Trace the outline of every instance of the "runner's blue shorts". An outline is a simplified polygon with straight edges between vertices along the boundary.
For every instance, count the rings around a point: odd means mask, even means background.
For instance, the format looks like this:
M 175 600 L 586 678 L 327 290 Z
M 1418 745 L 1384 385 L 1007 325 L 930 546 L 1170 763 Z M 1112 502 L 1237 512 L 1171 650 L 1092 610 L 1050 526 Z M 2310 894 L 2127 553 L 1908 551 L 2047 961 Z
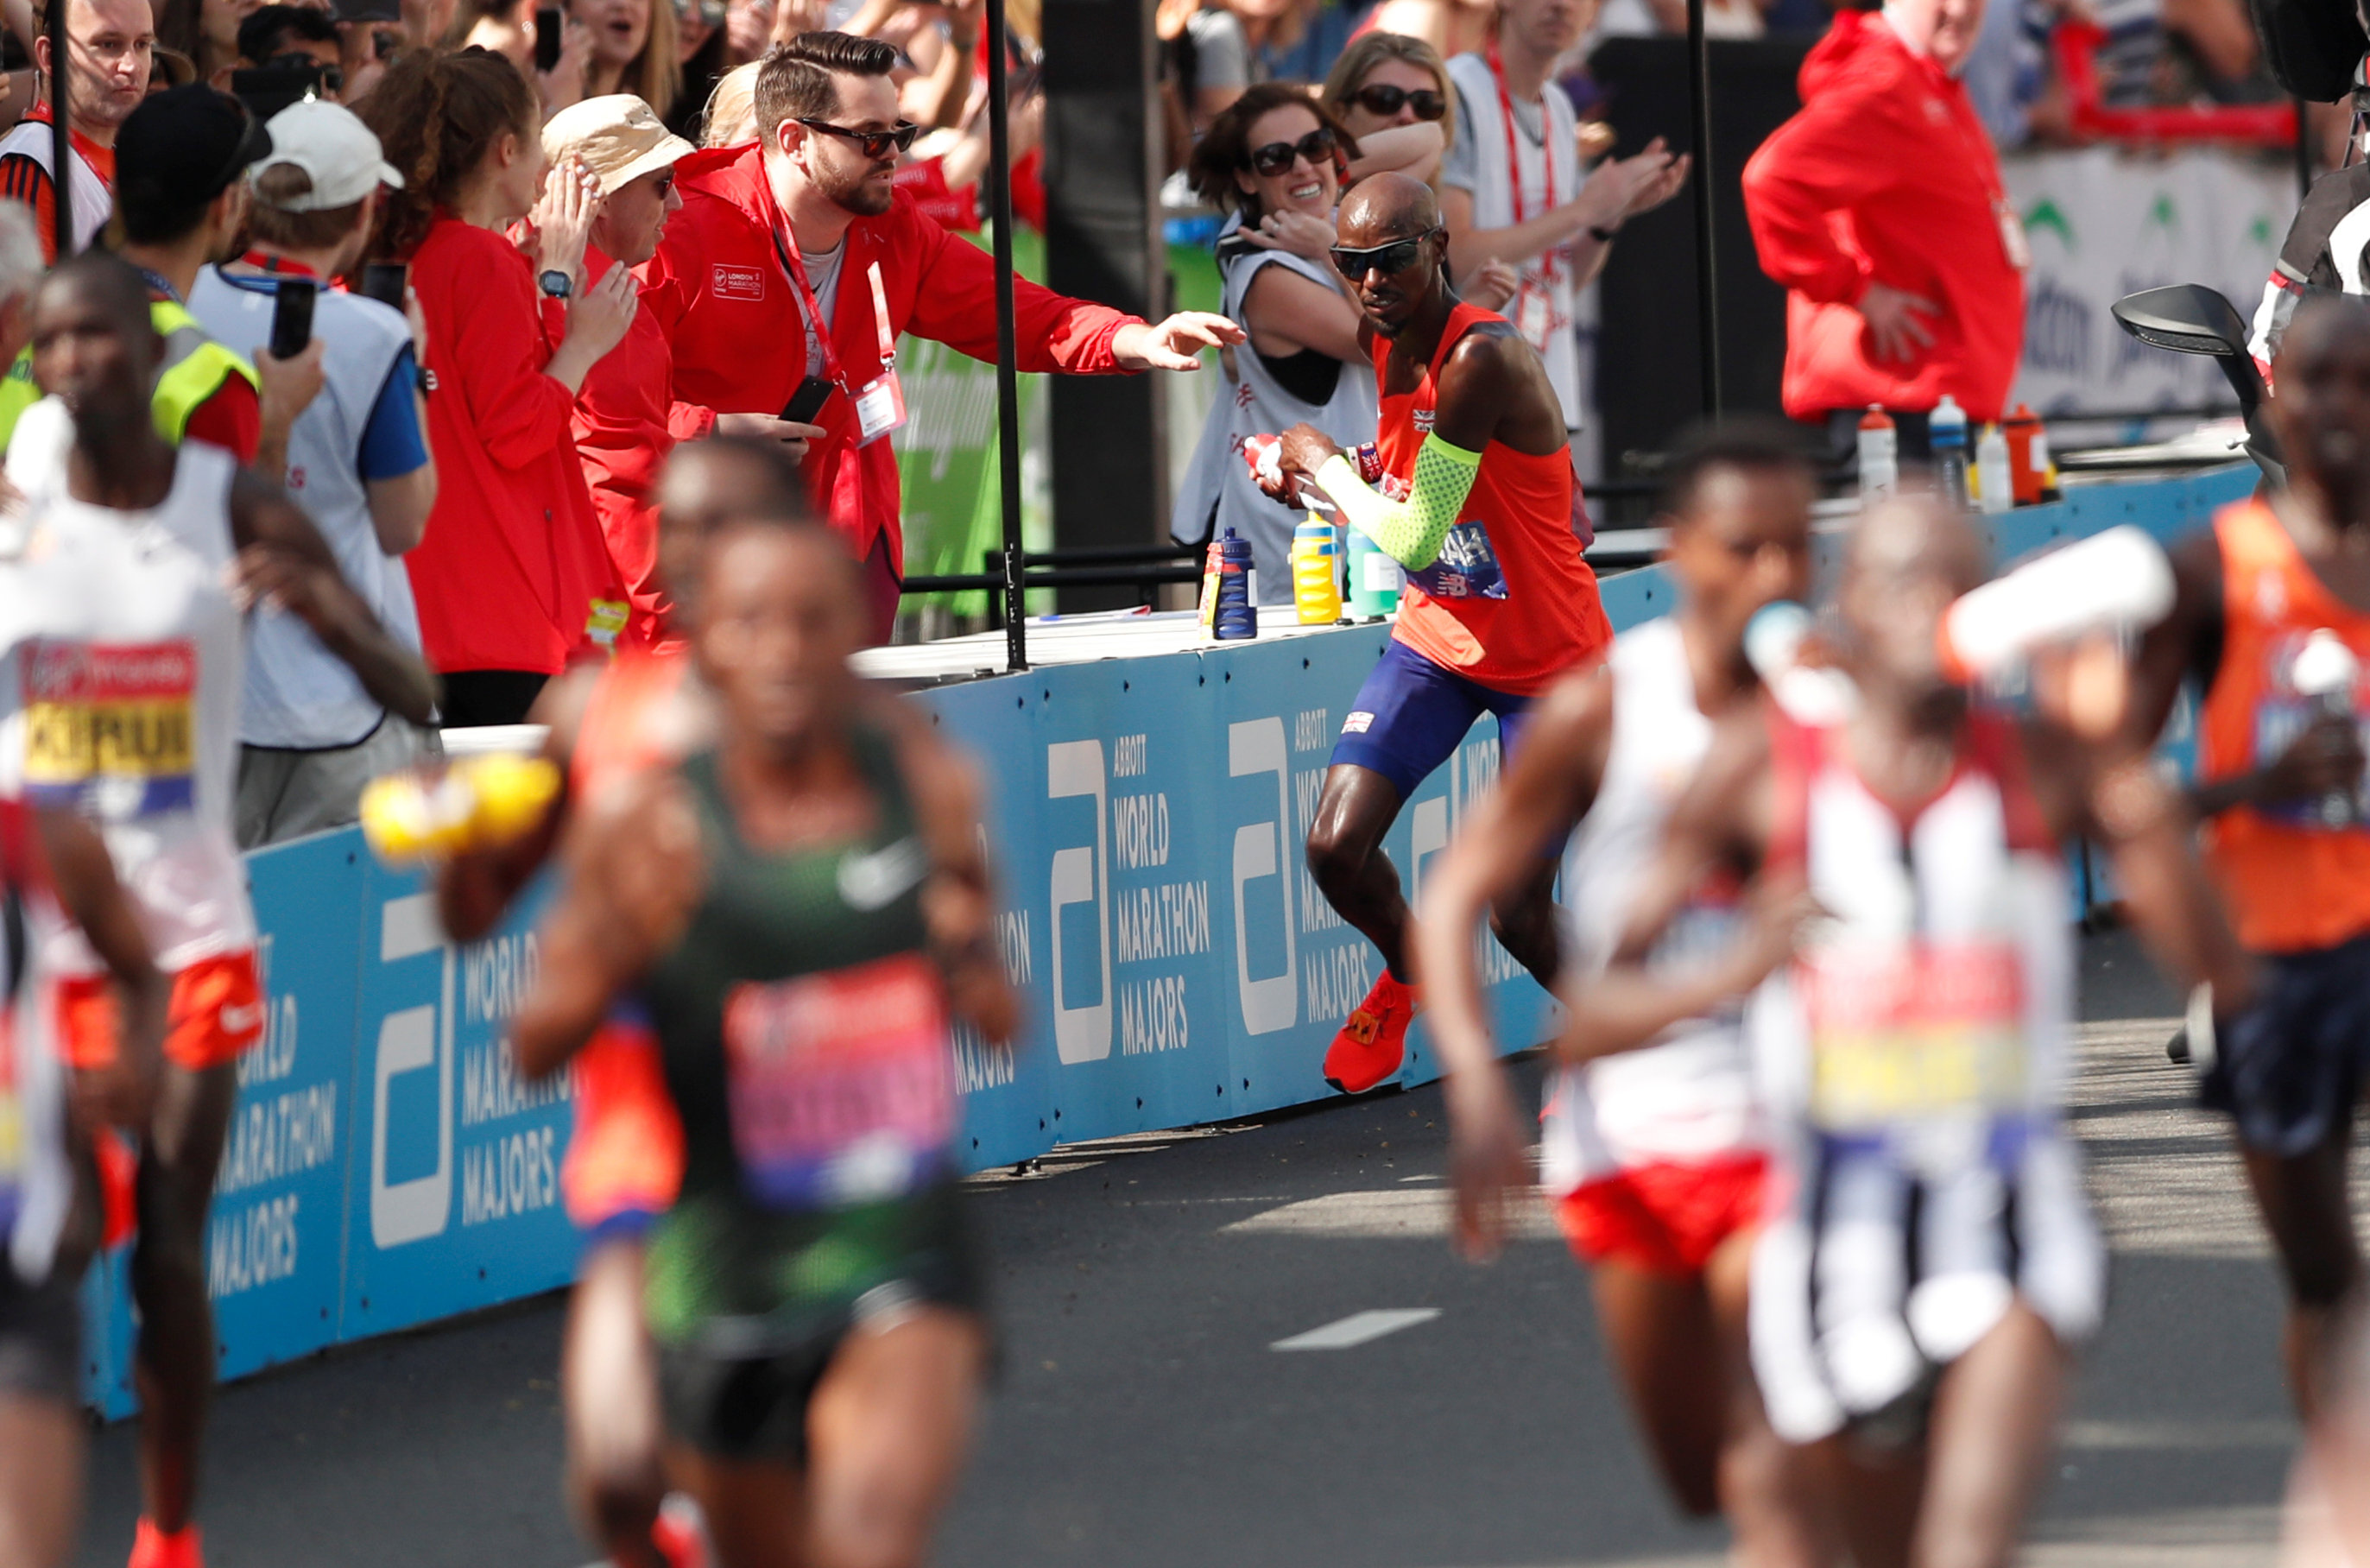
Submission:
M 2345 1128 L 2370 1071 L 2370 936 L 2358 936 L 2326 949 L 2257 956 L 2263 975 L 2256 997 L 2243 1012 L 2216 1021 L 2217 1055 L 2200 1085 L 2203 1104 L 2234 1116 L 2239 1138 L 2248 1147 L 2284 1159 L 2305 1154 Z
M 1485 711 L 1499 718 L 1501 763 L 1517 744 L 1530 698 L 1485 687 L 1441 665 L 1394 639 L 1355 697 L 1329 759 L 1331 766 L 1352 765 L 1379 773 L 1395 784 L 1403 801 L 1451 755 Z

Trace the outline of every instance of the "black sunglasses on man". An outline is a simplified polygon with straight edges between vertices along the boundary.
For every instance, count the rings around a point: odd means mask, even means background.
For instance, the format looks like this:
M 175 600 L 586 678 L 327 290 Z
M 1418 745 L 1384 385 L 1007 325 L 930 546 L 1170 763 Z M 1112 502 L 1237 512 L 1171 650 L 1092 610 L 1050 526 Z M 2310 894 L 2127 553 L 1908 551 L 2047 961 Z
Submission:
M 855 144 L 860 155 L 869 159 L 879 159 L 886 156 L 892 146 L 901 155 L 909 149 L 921 133 L 922 127 L 911 121 L 901 121 L 885 131 L 867 131 L 846 128 L 823 120 L 795 117 L 795 122 L 808 129 L 838 137 Z

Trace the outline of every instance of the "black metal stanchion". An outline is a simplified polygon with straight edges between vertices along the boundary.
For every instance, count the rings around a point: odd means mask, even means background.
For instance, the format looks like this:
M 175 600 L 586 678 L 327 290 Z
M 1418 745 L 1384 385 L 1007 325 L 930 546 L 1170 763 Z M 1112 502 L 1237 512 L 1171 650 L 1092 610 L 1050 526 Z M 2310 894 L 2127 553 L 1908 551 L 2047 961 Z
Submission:
M 1028 669 L 1021 508 L 1021 461 L 1018 400 L 1007 55 L 1009 44 L 1004 0 L 985 0 L 985 28 L 989 39 L 988 104 L 991 148 L 989 183 L 994 261 L 996 277 L 998 445 L 1003 551 L 1001 564 L 1005 602 L 1008 670 Z
M 72 149 L 67 83 L 70 75 L 66 15 L 69 0 L 49 0 L 46 27 L 51 65 L 47 75 L 52 118 L 52 177 L 53 202 L 53 251 L 60 262 L 74 253 L 71 189 Z
M 1705 0 L 1687 0 L 1687 40 L 1695 146 L 1692 177 L 1696 222 L 1700 379 L 1705 416 L 1717 419 L 1722 411 L 1723 400 L 1720 358 L 1715 238 L 1713 229 L 1712 144 L 1708 43 L 1705 31 Z

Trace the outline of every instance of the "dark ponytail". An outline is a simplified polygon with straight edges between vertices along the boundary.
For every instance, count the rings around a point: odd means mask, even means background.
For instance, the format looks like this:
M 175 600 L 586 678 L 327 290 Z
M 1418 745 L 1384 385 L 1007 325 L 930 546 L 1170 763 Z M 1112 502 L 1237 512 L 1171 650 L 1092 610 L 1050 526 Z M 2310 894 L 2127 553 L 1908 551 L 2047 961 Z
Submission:
M 388 190 L 373 249 L 383 259 L 406 259 L 425 236 L 438 208 L 452 208 L 495 144 L 506 133 L 531 144 L 538 135 L 537 100 L 530 85 L 507 57 L 475 47 L 455 52 L 413 51 L 392 64 L 356 111 L 381 142 L 384 157 L 404 176 L 404 188 Z

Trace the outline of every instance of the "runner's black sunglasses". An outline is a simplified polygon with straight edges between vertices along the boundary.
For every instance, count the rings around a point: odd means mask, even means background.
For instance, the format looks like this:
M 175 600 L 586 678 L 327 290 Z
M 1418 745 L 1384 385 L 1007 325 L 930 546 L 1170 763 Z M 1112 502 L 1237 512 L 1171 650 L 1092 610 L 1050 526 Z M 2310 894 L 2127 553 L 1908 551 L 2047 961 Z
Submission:
M 811 130 L 824 133 L 854 143 L 862 156 L 871 159 L 881 158 L 892 145 L 900 154 L 908 151 L 923 129 L 914 122 L 901 121 L 886 131 L 862 131 L 845 128 L 819 119 L 797 118 L 796 122 Z
M 1435 229 L 1418 236 L 1363 249 L 1352 249 L 1336 247 L 1329 251 L 1333 263 L 1343 277 L 1353 282 L 1361 282 L 1371 271 L 1388 276 L 1403 271 L 1414 264 L 1423 241 L 1441 230 Z
M 1284 173 L 1293 167 L 1295 156 L 1305 157 L 1315 167 L 1321 167 L 1331 159 L 1336 148 L 1335 136 L 1329 128 L 1321 126 L 1294 142 L 1276 142 L 1250 150 L 1247 156 L 1247 164 L 1258 176 L 1271 177 Z
M 1398 114 L 1403 105 L 1409 105 L 1420 121 L 1432 121 L 1440 120 L 1445 113 L 1447 101 L 1444 93 L 1429 89 L 1407 89 L 1390 84 L 1373 84 L 1361 88 L 1350 96 L 1372 113 L 1386 118 Z

